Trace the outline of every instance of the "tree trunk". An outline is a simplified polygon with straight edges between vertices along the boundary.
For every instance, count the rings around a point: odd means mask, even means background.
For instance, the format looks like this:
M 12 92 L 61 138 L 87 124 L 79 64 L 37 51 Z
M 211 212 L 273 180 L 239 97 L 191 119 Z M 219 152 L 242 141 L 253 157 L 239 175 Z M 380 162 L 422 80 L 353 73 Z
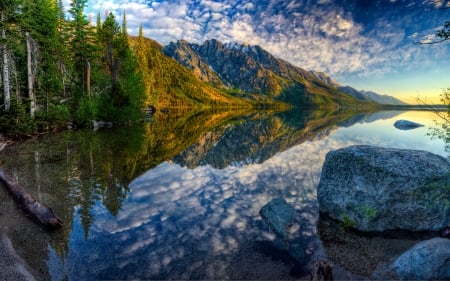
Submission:
M 28 94 L 30 101 L 30 115 L 33 119 L 34 118 L 36 110 L 36 98 L 34 92 L 33 84 L 34 76 L 32 69 L 31 38 L 31 37 L 28 31 L 26 33 L 26 41 L 27 61 L 27 68 L 28 88 Z
M 63 226 L 63 222 L 58 217 L 51 208 L 46 207 L 34 199 L 31 195 L 27 193 L 12 179 L 3 173 L 3 171 L 0 171 L 0 182 L 3 183 L 6 188 L 11 195 L 21 208 L 34 220 L 41 226 L 45 228 L 50 230 L 59 228 Z
M 2 51 L 3 62 L 2 68 L 3 72 L 2 73 L 3 82 L 4 94 L 4 106 L 6 111 L 9 111 L 11 102 L 10 99 L 10 86 L 9 75 L 8 58 L 6 42 L 6 32 L 5 28 L 2 28 L 2 40 L 4 41 L 1 47 Z M 1 15 L 1 21 L 4 22 L 4 13 L 2 10 Z
M 89 61 L 87 61 L 86 64 L 86 74 L 85 72 L 86 90 L 87 96 L 90 97 L 91 93 L 91 67 Z

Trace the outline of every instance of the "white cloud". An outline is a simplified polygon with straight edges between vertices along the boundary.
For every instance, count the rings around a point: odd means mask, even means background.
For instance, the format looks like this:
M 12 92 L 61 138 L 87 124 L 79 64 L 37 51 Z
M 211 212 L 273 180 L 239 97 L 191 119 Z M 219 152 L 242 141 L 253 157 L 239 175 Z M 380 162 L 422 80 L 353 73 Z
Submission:
M 412 42 L 425 35 L 414 29 L 411 33 L 407 29 L 419 28 L 424 21 L 432 21 L 434 17 L 421 13 L 420 8 L 423 3 L 415 3 L 413 8 L 403 8 L 402 13 L 388 10 L 380 10 L 378 14 L 361 20 L 361 16 L 349 7 L 343 7 L 337 0 L 319 0 L 306 2 L 285 0 L 271 0 L 260 2 L 247 1 L 237 2 L 233 0 L 218 1 L 210 0 L 179 0 L 169 1 L 121 0 L 117 1 L 105 0 L 90 0 L 88 4 L 93 19 L 97 12 L 108 10 L 117 14 L 120 21 L 122 10 L 126 10 L 130 33 L 136 33 L 140 24 L 144 24 L 144 34 L 164 44 L 181 39 L 198 43 L 214 38 L 226 42 L 235 41 L 260 45 L 275 55 L 303 68 L 328 72 L 334 76 L 353 74 L 362 76 L 381 75 L 400 67 L 410 67 L 412 61 L 416 61 L 420 64 L 433 58 L 437 60 L 436 54 L 426 58 L 427 52 L 416 48 Z M 446 5 L 443 1 L 435 1 L 436 7 Z M 410 9 L 415 15 L 408 15 L 404 9 Z M 408 16 L 416 16 L 413 20 L 403 21 Z M 394 1 L 386 1 L 390 5 L 399 5 Z

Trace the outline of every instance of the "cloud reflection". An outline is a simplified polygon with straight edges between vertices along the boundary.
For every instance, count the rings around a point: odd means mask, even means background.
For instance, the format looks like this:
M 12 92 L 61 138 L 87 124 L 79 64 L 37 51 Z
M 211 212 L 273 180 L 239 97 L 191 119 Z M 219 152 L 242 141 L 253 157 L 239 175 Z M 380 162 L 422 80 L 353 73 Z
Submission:
M 130 192 L 118 214 L 114 218 L 100 205 L 96 206 L 96 217 L 90 231 L 89 240 L 73 235 L 70 247 L 79 251 L 71 251 L 66 261 L 67 268 L 74 280 L 107 279 L 169 279 L 279 279 L 289 277 L 289 270 L 295 263 L 274 258 L 275 247 L 269 251 L 265 245 L 280 245 L 275 236 L 259 215 L 260 208 L 274 198 L 282 196 L 297 210 L 296 219 L 292 228 L 291 246 L 300 249 L 294 257 L 298 261 L 308 261 L 308 257 L 321 255 L 319 241 L 316 234 L 317 212 L 316 187 L 319 182 L 322 164 L 328 151 L 355 144 L 390 144 L 388 139 L 396 132 L 390 121 L 379 120 L 366 125 L 374 132 L 391 130 L 387 138 L 382 134 L 374 141 L 373 136 L 367 134 L 363 126 L 355 125 L 350 128 L 337 129 L 330 137 L 302 143 L 276 154 L 262 163 L 256 163 L 241 167 L 231 166 L 218 170 L 207 164 L 191 169 L 169 162 L 164 162 L 136 179 L 129 185 Z M 345 131 L 355 129 L 359 131 L 346 138 Z M 81 273 L 79 267 L 87 271 Z
M 250 251 L 256 241 L 274 240 L 275 236 L 263 222 L 259 214 L 261 207 L 274 198 L 281 195 L 298 210 L 305 210 L 305 206 L 315 206 L 316 196 L 315 188 L 318 183 L 322 163 L 326 152 L 321 147 L 339 146 L 338 142 L 324 146 L 324 141 L 301 144 L 275 156 L 261 164 L 255 164 L 239 168 L 231 166 L 221 170 L 214 169 L 209 165 L 188 169 L 172 163 L 165 162 L 133 181 L 129 186 L 131 191 L 121 210 L 116 217 L 111 217 L 107 211 L 95 210 L 98 215 L 92 227 L 87 241 L 71 241 L 79 248 L 101 247 L 102 257 L 94 257 L 90 251 L 80 251 L 80 256 L 68 257 L 75 264 L 89 264 L 94 278 L 138 278 L 163 279 L 167 277 L 179 279 L 187 278 L 216 279 L 231 277 L 233 260 L 242 257 L 244 248 Z M 310 222 L 310 229 L 303 229 L 300 224 L 295 227 L 305 235 L 315 235 L 314 222 Z M 303 214 L 301 219 L 316 220 L 316 208 L 311 208 L 310 215 Z M 253 252 L 241 266 L 251 266 Z M 274 262 L 274 266 L 286 267 L 286 264 Z M 262 270 L 263 274 L 271 274 Z

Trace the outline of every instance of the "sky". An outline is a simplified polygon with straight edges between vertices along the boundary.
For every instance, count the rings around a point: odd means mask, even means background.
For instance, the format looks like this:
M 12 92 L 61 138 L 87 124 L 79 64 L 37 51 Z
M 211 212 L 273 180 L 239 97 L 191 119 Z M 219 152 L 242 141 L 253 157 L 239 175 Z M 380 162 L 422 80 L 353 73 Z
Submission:
M 368 90 L 383 94 L 391 95 L 408 102 L 415 103 L 417 98 L 430 102 L 437 102 L 443 90 L 450 87 L 450 42 L 435 44 L 418 44 L 418 42 L 429 42 L 450 16 L 450 1 L 438 0 L 268 0 L 249 1 L 221 0 L 88 0 L 88 6 L 85 11 L 95 21 L 97 13 L 113 12 L 120 23 L 124 11 L 126 11 L 128 32 L 137 36 L 139 25 L 143 25 L 144 35 L 155 40 L 164 45 L 182 39 L 195 43 L 201 43 L 209 39 L 216 39 L 225 42 L 235 42 L 259 45 L 274 55 L 304 69 L 325 72 L 340 84 L 351 86 L 359 90 Z M 64 0 L 65 5 L 69 6 L 70 0 Z

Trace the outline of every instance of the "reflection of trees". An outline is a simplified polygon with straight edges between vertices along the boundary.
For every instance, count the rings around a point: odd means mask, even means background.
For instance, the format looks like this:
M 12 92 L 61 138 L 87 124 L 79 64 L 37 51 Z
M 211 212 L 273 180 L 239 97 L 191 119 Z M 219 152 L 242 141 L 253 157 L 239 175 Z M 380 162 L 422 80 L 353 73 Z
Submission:
M 346 122 L 350 124 L 356 112 L 348 111 L 340 111 L 336 112 L 330 111 L 310 110 L 302 111 L 297 108 L 290 111 L 267 114 L 254 113 L 245 117 L 237 117 L 225 126 L 217 126 L 211 131 L 205 131 L 195 143 L 172 159 L 177 163 L 190 168 L 208 164 L 215 168 L 222 169 L 230 165 L 261 163 L 275 155 L 305 141 L 326 136 L 334 128 L 339 124 Z
M 251 153 L 252 157 L 259 157 L 263 160 L 300 142 L 325 135 L 337 124 L 344 122 L 351 123 L 355 112 L 340 112 L 336 114 L 314 111 L 303 112 L 299 109 L 282 113 L 262 111 L 254 112 L 236 109 L 227 111 L 189 112 L 170 112 L 170 114 L 157 113 L 151 122 L 123 128 L 113 128 L 96 132 L 86 131 L 66 132 L 18 146 L 8 154 L 1 154 L 5 164 L 1 167 L 17 176 L 23 185 L 35 198 L 39 198 L 45 205 L 52 207 L 65 223 L 65 227 L 61 231 L 48 235 L 39 231 L 34 237 L 40 242 L 36 244 L 42 253 L 36 267 L 43 267 L 39 264 L 47 260 L 48 248 L 47 243 L 62 257 L 67 256 L 74 215 L 78 216 L 84 231 L 84 236 L 88 237 L 90 229 L 95 220 L 96 208 L 102 205 L 113 215 L 117 215 L 129 191 L 128 184 L 133 179 L 164 161 L 171 159 L 176 160 L 194 147 L 202 147 L 206 150 L 198 150 L 199 157 L 203 157 L 220 139 L 231 146 L 216 146 L 216 159 L 228 152 L 226 162 L 235 161 L 237 152 L 244 158 Z M 20 231 L 21 238 L 26 239 L 30 237 L 25 231 Z M 236 145 L 246 144 L 243 149 L 235 149 Z M 199 163 L 197 158 L 192 158 L 192 163 Z

